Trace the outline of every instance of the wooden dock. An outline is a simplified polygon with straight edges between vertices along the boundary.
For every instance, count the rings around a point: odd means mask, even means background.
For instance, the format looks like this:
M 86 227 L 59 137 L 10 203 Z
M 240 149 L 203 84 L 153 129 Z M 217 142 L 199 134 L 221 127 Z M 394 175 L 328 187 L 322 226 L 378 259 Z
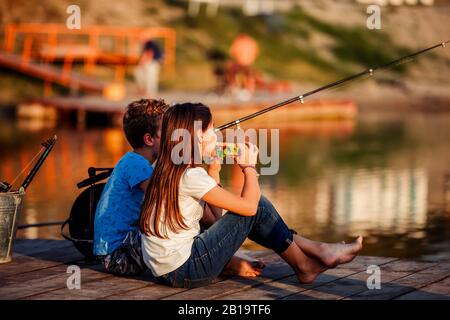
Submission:
M 265 262 L 267 266 L 261 277 L 250 279 L 234 277 L 221 278 L 209 286 L 194 289 L 172 288 L 159 284 L 147 273 L 138 277 L 118 277 L 102 272 L 101 265 L 84 262 L 82 257 L 70 242 L 62 240 L 17 240 L 14 249 L 13 262 L 0 265 L 0 299 L 23 299 L 27 300 L 52 299 L 106 299 L 124 299 L 139 300 L 143 299 L 186 300 L 198 299 L 239 300 L 271 300 L 275 299 L 298 300 L 325 299 L 377 299 L 381 300 L 402 299 L 417 299 L 450 300 L 450 262 L 420 262 L 394 258 L 359 256 L 352 262 L 330 270 L 319 276 L 313 284 L 303 285 L 298 283 L 290 267 L 271 251 L 244 251 L 249 255 Z M 79 265 L 81 272 L 81 288 L 69 290 L 67 286 L 67 281 L 71 274 L 66 272 L 69 265 Z M 370 275 L 366 272 L 369 265 L 377 265 L 381 272 L 381 289 L 368 289 L 367 280 Z
M 0 66 L 15 70 L 30 76 L 38 78 L 48 82 L 53 82 L 68 87 L 87 91 L 93 93 L 102 93 L 104 89 L 105 85 L 94 77 L 92 77 L 74 72 L 67 73 L 63 68 L 57 67 L 53 65 L 41 63 L 31 60 L 24 63 L 22 57 L 16 54 L 5 52 L 0 50 Z
M 308 101 L 303 104 L 297 103 L 280 108 L 277 112 L 263 115 L 244 124 L 243 126 L 260 127 L 268 128 L 274 125 L 278 128 L 284 127 L 302 129 L 322 130 L 325 124 L 325 131 L 329 131 L 341 133 L 353 129 L 355 120 L 358 112 L 358 107 L 354 101 L 347 99 L 329 99 L 317 99 Z M 120 125 L 122 121 L 122 117 L 127 105 L 132 101 L 140 99 L 139 97 L 126 97 L 120 100 L 108 100 L 98 95 L 88 95 L 86 96 L 37 97 L 30 99 L 18 106 L 18 114 L 25 118 L 53 118 L 64 117 L 67 113 L 76 112 L 77 123 L 84 123 L 88 114 L 102 114 L 111 119 L 111 122 Z M 271 95 L 262 93 L 248 101 L 241 101 L 231 96 L 224 96 L 210 95 L 203 93 L 171 92 L 162 92 L 158 97 L 163 99 L 170 104 L 189 101 L 199 101 L 209 106 L 217 123 L 225 123 L 261 110 L 267 107 L 292 97 L 287 95 Z M 300 127 L 298 121 L 303 121 Z M 309 127 L 307 122 L 312 123 Z

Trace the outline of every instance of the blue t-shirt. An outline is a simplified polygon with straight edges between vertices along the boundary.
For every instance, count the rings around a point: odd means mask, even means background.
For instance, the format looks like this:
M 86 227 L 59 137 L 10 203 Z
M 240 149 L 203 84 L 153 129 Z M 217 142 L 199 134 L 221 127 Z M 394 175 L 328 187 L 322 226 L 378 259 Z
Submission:
M 150 162 L 142 156 L 134 152 L 127 152 L 119 161 L 116 165 L 104 189 L 96 210 L 94 226 L 94 254 L 99 255 L 105 255 L 111 253 L 120 246 L 129 231 L 136 230 L 144 195 L 144 193 L 139 186 L 142 182 L 150 178 L 153 168 Z

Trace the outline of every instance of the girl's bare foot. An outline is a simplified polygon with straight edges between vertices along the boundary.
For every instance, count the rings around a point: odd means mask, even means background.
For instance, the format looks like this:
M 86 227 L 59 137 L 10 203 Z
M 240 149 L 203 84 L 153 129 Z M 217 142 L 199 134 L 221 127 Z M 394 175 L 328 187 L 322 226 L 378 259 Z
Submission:
M 236 256 L 233 256 L 225 267 L 223 271 L 222 270 L 222 275 L 238 276 L 245 277 L 256 277 L 261 275 L 262 271 L 265 266 L 261 261 L 254 260 L 254 261 L 247 260 Z
M 319 274 L 329 269 L 320 262 L 313 258 L 309 258 L 304 264 L 302 264 L 301 268 L 294 268 L 298 279 L 301 283 L 307 284 L 311 283 L 316 279 Z
M 298 279 L 302 283 L 312 283 L 319 274 L 327 270 L 327 266 L 323 265 L 319 259 L 311 257 L 305 254 L 295 241 L 283 252 L 279 254 L 293 269 Z
M 333 268 L 340 264 L 348 263 L 353 260 L 362 248 L 362 243 L 363 239 L 362 236 L 358 236 L 353 242 L 348 244 L 342 243 L 338 243 L 332 244 L 324 243 L 320 244 L 320 252 L 318 257 L 324 265 L 330 268 Z

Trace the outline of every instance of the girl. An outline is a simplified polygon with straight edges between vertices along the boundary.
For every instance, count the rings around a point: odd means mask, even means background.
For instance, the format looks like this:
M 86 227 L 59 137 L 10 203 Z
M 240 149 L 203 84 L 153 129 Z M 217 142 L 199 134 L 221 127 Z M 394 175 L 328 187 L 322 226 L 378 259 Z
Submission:
M 216 158 L 205 171 L 197 159 L 208 159 L 215 154 L 217 140 L 209 108 L 201 104 L 184 103 L 173 106 L 163 115 L 160 151 L 153 174 L 149 182 L 140 218 L 140 227 L 142 234 L 142 246 L 144 261 L 154 275 L 164 282 L 174 287 L 192 288 L 209 284 L 219 275 L 247 237 L 257 243 L 275 251 L 293 268 L 299 281 L 303 283 L 310 283 L 322 272 L 339 264 L 351 261 L 362 248 L 362 237 L 358 237 L 353 243 L 327 244 L 306 239 L 295 234 L 287 226 L 269 200 L 261 195 L 255 166 L 259 149 L 251 143 L 239 144 L 240 154 L 236 155 L 236 161 L 244 174 L 244 185 L 240 197 L 222 188 L 220 184 L 220 164 Z M 204 232 L 200 232 L 199 222 L 206 204 L 216 215 L 220 215 L 223 209 L 228 210 L 220 219 Z M 195 122 L 202 125 L 196 127 Z

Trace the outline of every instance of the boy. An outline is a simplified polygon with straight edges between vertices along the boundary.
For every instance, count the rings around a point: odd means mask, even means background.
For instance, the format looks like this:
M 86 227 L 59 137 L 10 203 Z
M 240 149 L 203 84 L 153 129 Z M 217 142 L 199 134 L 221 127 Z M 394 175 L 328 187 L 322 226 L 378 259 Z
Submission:
M 105 268 L 108 272 L 121 275 L 137 275 L 146 269 L 142 259 L 140 236 L 137 226 L 141 206 L 148 183 L 153 170 L 152 164 L 158 155 L 162 116 L 169 106 L 163 100 L 149 99 L 143 99 L 133 102 L 128 105 L 123 118 L 123 129 L 127 140 L 134 151 L 127 152 L 117 163 L 104 189 L 96 210 L 94 226 L 94 254 L 100 257 Z

